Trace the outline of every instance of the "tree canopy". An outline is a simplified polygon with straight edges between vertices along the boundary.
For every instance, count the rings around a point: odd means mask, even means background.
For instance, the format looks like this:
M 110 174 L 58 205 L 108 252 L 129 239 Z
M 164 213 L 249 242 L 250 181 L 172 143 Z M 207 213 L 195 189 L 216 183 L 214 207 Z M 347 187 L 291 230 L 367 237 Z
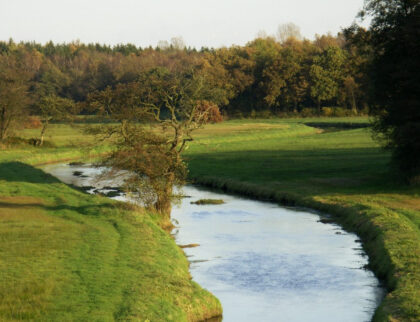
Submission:
M 397 0 L 387 1 L 367 0 L 365 6 L 365 10 L 362 15 L 368 14 L 373 18 L 370 30 L 371 36 L 371 44 L 374 53 L 370 73 L 372 85 L 371 99 L 372 111 L 376 117 L 375 130 L 379 138 L 383 140 L 385 146 L 392 149 L 394 164 L 404 178 L 412 182 L 420 182 L 420 84 L 420 61 L 418 57 L 420 50 L 420 0 Z
M 172 202 L 179 197 L 173 188 L 185 184 L 187 169 L 181 155 L 186 148 L 189 142 L 193 140 L 192 132 L 208 122 L 221 120 L 217 105 L 211 99 L 219 96 L 212 94 L 218 90 L 205 80 L 205 76 L 194 70 L 188 69 L 183 71 L 164 68 L 153 68 L 139 75 L 138 79 L 132 83 L 119 85 L 114 90 L 107 88 L 90 96 L 90 104 L 106 115 L 112 120 L 120 122 L 115 126 L 104 125 L 93 129 L 95 133 L 116 139 L 115 150 L 104 161 L 104 165 L 108 166 L 113 172 L 124 170 L 129 173 L 125 181 L 125 189 L 134 196 L 139 197 L 146 206 L 152 207 L 165 217 L 169 215 Z
M 27 65 L 24 80 L 28 96 L 34 101 L 46 96 L 53 95 L 79 102 L 85 102 L 92 93 L 104 91 L 108 87 L 113 90 L 119 86 L 137 81 L 140 75 L 152 69 L 165 68 L 172 71 L 180 71 L 191 67 L 206 76 L 206 81 L 218 90 L 213 93 L 213 98 L 223 113 L 231 116 L 248 115 L 252 112 L 267 112 L 275 114 L 298 112 L 305 108 L 313 109 L 313 113 L 319 113 L 318 104 L 343 107 L 350 112 L 361 111 L 367 104 L 367 89 L 365 85 L 366 66 L 364 53 L 350 45 L 351 35 L 347 38 L 342 33 L 336 36 L 328 35 L 317 36 L 314 41 L 304 40 L 299 36 L 297 27 L 292 24 L 281 26 L 281 40 L 271 37 L 260 37 L 243 46 L 235 46 L 215 49 L 203 47 L 200 51 L 184 47 L 181 38 L 175 38 L 171 44 L 161 44 L 155 48 L 140 48 L 130 44 L 111 47 L 105 45 L 74 42 L 67 44 L 57 44 L 50 42 L 44 45 L 34 43 L 0 42 L 0 55 L 5 59 L 25 60 Z M 339 81 L 330 68 L 321 64 L 322 57 L 332 58 L 332 52 L 342 57 L 342 75 Z M 13 76 L 23 75 L 17 65 L 10 69 Z

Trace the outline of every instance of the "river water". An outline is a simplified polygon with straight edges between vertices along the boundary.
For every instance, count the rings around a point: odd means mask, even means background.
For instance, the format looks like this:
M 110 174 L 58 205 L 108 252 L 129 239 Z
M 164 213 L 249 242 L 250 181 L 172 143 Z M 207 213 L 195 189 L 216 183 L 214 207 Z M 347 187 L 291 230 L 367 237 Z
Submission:
M 183 199 L 181 205 L 174 207 L 172 217 L 177 227 L 173 232 L 178 245 L 197 244 L 201 246 L 184 249 L 191 264 L 190 269 L 193 279 L 220 299 L 224 310 L 223 321 L 346 321 L 353 322 L 370 321 L 384 294 L 384 290 L 372 272 L 364 268 L 368 260 L 356 235 L 345 231 L 335 224 L 324 224 L 319 222 L 320 216 L 309 211 L 282 207 L 272 203 L 254 201 L 225 194 L 216 193 L 190 186 L 186 186 L 183 193 L 188 197 Z M 108 192 L 119 183 L 114 180 L 95 180 L 94 177 L 100 170 L 87 166 L 70 166 L 62 164 L 44 166 L 43 169 L 66 183 L 82 186 L 108 187 L 101 192 Z M 208 199 L 223 199 L 226 203 L 219 205 L 194 205 L 192 201 Z M 124 196 L 116 196 L 115 199 L 124 200 Z

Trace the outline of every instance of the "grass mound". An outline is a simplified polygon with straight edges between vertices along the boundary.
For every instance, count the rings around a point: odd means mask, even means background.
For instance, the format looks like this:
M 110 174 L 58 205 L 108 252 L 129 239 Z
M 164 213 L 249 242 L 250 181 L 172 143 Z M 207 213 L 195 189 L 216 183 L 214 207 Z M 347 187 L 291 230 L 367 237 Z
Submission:
M 197 321 L 221 314 L 221 306 L 218 300 L 191 280 L 185 255 L 166 232 L 158 226 L 156 216 L 104 197 L 88 195 L 61 183 L 53 177 L 26 164 L 18 162 L 2 162 L 0 166 L 0 263 L 0 320 L 91 321 L 129 320 L 172 321 Z
M 201 199 L 193 202 L 189 202 L 192 204 L 201 205 L 215 205 L 224 204 L 224 200 L 220 199 Z

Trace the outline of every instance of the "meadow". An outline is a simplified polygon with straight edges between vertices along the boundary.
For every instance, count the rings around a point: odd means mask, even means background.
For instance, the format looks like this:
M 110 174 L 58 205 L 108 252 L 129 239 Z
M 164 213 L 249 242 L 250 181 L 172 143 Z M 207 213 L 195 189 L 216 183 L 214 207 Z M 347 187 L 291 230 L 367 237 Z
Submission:
M 167 231 L 163 230 L 159 217 L 140 208 L 113 201 L 105 197 L 89 195 L 78 189 L 64 184 L 33 165 L 96 155 L 105 151 L 105 146 L 87 152 L 80 142 L 87 142 L 86 138 L 78 129 L 63 125 L 55 125 L 45 147 L 39 148 L 24 145 L 0 149 L 0 321 L 34 320 L 39 321 L 112 321 L 116 320 L 165 321 L 196 321 L 222 314 L 221 305 L 215 297 L 191 280 L 188 261 Z M 35 133 L 32 129 L 24 134 L 30 137 Z
M 97 196 L 90 196 L 56 181 L 30 165 L 96 156 L 107 152 L 112 147 L 103 145 L 88 150 L 87 143 L 96 141 L 81 132 L 81 128 L 55 124 L 47 136 L 47 145 L 41 148 L 24 145 L 0 150 L 0 205 L 2 236 L 10 236 L 1 240 L 3 257 L 0 276 L 13 276 L 2 281 L 1 297 L 13 300 L 0 309 L 0 316 L 10 320 L 22 317 L 33 319 L 41 314 L 52 317 L 59 312 L 70 312 L 72 307 L 80 307 L 80 315 L 96 312 L 99 320 L 142 316 L 159 317 L 161 307 L 165 307 L 163 319 L 192 319 L 220 312 L 220 303 L 188 279 L 188 263 L 168 235 L 159 228 L 155 216 L 127 209 L 122 205 Z M 375 321 L 417 321 L 420 316 L 420 188 L 403 184 L 389 169 L 390 155 L 372 139 L 368 119 L 364 117 L 339 118 L 254 119 L 232 120 L 210 125 L 197 131 L 194 140 L 184 155 L 189 167 L 189 178 L 191 182 L 257 199 L 274 201 L 289 206 L 308 207 L 330 215 L 347 229 L 358 233 L 370 258 L 370 267 L 385 283 L 389 292 L 374 316 Z M 35 136 L 37 130 L 26 130 L 20 134 L 27 138 Z M 10 283 L 16 283 L 16 292 L 10 294 Z M 163 292 L 169 294 L 160 302 L 158 294 Z M 80 297 L 73 294 L 75 289 L 83 290 Z M 190 299 L 195 299 L 197 305 L 188 306 Z M 42 279 L 47 281 L 47 289 L 42 288 Z
M 368 125 L 368 118 L 357 117 L 340 119 L 330 118 L 304 119 L 236 120 L 210 126 L 198 133 L 197 139 L 184 156 L 188 159 L 191 180 L 199 184 L 258 199 L 275 201 L 285 205 L 309 207 L 331 215 L 346 228 L 359 234 L 370 257 L 370 267 L 385 283 L 389 292 L 375 315 L 375 321 L 419 321 L 420 311 L 420 188 L 404 185 L 389 169 L 390 155 L 372 139 L 370 130 L 356 125 Z M 305 125 L 315 123 L 317 127 Z

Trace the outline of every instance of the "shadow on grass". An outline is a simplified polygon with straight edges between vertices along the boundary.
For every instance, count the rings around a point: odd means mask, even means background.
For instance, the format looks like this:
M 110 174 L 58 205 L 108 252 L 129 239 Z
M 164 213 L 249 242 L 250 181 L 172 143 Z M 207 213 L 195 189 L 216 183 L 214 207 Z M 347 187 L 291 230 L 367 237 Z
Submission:
M 40 183 L 56 183 L 61 182 L 51 175 L 47 174 L 41 170 L 24 163 L 16 161 L 8 162 L 0 163 L 0 180 L 3 180 L 11 182 L 17 182 Z
M 45 184 L 62 183 L 58 179 L 51 175 L 46 173 L 41 170 L 20 162 L 15 161 L 13 162 L 8 162 L 0 163 L 0 180 L 4 180 L 11 183 L 15 182 L 24 182 L 38 184 Z M 96 203 L 74 206 L 68 204 L 64 198 L 62 201 L 54 205 L 48 205 L 41 203 L 31 202 L 27 202 L 20 200 L 16 200 L 16 202 L 0 201 L 0 208 L 29 208 L 31 207 L 44 209 L 50 211 L 64 211 L 62 210 L 74 211 L 83 215 L 96 216 L 113 206 L 108 202 Z M 79 190 L 77 187 L 69 186 L 70 188 Z
M 73 211 L 83 215 L 92 216 L 97 216 L 104 213 L 104 211 L 110 208 L 112 206 L 108 203 L 94 204 L 90 205 L 76 206 L 72 206 L 65 204 L 56 205 L 52 206 L 44 205 L 40 203 L 20 203 L 8 202 L 0 201 L 0 208 L 10 208 L 14 209 L 27 208 L 38 208 L 43 209 L 49 211 L 59 212 L 64 210 Z
M 315 149 L 293 150 L 258 150 L 219 152 L 204 153 L 187 156 L 191 178 L 212 177 L 235 180 L 255 184 L 268 184 L 277 186 L 281 190 L 293 188 L 298 194 L 302 193 L 306 195 L 340 192 L 355 192 L 359 193 L 368 192 L 400 192 L 410 189 L 397 181 L 389 171 L 389 154 L 378 148 L 340 148 L 336 149 L 319 148 Z
M 336 130 L 334 131 L 347 130 L 353 129 L 366 128 L 371 127 L 371 124 L 367 122 L 365 123 L 340 122 L 303 122 L 305 125 L 326 130 Z

